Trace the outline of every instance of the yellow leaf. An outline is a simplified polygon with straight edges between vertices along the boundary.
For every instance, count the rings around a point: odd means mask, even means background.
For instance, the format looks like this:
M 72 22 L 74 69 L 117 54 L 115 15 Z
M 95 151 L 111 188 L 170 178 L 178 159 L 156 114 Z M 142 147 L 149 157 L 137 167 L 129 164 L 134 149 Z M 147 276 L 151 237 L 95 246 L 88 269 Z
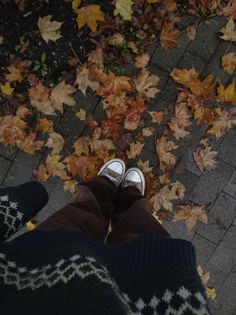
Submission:
M 45 118 L 43 119 L 39 119 L 36 126 L 36 130 L 38 130 L 42 132 L 43 134 L 45 133 L 49 133 L 53 132 L 53 121 L 49 120 Z
M 74 193 L 78 184 L 79 183 L 75 180 L 67 180 L 69 181 L 65 181 L 64 184 L 64 190 L 66 191 L 70 191 L 68 192 Z
M 48 180 L 49 176 L 49 174 L 48 174 L 46 166 L 44 164 L 40 164 L 38 168 L 34 170 L 34 175 L 36 176 L 37 180 L 44 182 L 46 182 Z
M 234 74 L 233 73 L 236 68 L 236 54 L 234 53 L 229 53 L 223 56 L 221 61 L 222 63 L 223 70 L 230 74 Z
M 78 11 L 78 9 L 80 5 L 82 0 L 73 0 L 72 3 L 72 8 L 75 13 L 79 12 Z
M 49 174 L 49 175 L 58 176 L 59 176 L 64 169 L 65 169 L 65 165 L 61 162 L 59 161 L 61 157 L 60 155 L 48 155 L 46 160 L 46 164 L 47 170 Z
M 221 102 L 230 102 L 234 105 L 236 105 L 236 90 L 235 83 L 233 82 L 228 85 L 227 88 L 224 88 L 224 87 L 219 80 L 219 85 L 217 89 L 218 94 L 217 96 L 217 100 Z
M 124 20 L 129 20 L 130 22 L 132 15 L 132 7 L 133 1 L 131 0 L 116 0 L 115 5 L 114 15 L 116 16 L 120 14 L 122 16 Z
M 35 225 L 32 221 L 28 221 L 26 224 L 26 227 L 28 231 L 33 231 L 31 230 L 35 229 L 36 225 L 36 223 Z
M 76 116 L 77 117 L 82 121 L 86 119 L 86 114 L 87 114 L 85 110 L 81 108 L 80 111 L 75 114 Z
M 2 92 L 3 93 L 6 95 L 9 95 L 7 96 L 11 95 L 14 90 L 15 89 L 11 87 L 9 82 L 6 82 L 4 85 L 0 84 L 0 89 Z
M 40 32 L 43 39 L 48 43 L 49 40 L 54 41 L 55 41 L 62 37 L 59 30 L 63 22 L 53 21 L 51 21 L 52 16 L 50 15 L 44 17 L 43 18 L 39 17 L 38 22 L 38 27 Z
M 220 31 L 223 35 L 221 37 L 222 39 L 232 41 L 236 41 L 236 30 L 234 21 L 231 18 L 227 23 L 225 27 L 220 30 Z
M 104 14 L 101 10 L 99 5 L 96 5 L 92 4 L 85 7 L 83 7 L 78 10 L 77 21 L 78 27 L 79 29 L 83 27 L 83 26 L 87 24 L 90 29 L 94 32 L 97 30 L 97 21 L 104 21 Z
M 53 132 L 49 134 L 49 137 L 46 144 L 44 145 L 50 148 L 52 148 L 51 154 L 53 155 L 55 154 L 59 154 L 62 150 L 64 146 L 64 140 L 62 136 L 59 133 Z
M 206 290 L 206 295 L 209 300 L 215 300 L 216 298 L 216 294 L 217 296 L 216 291 L 214 288 L 211 288 L 207 287 Z

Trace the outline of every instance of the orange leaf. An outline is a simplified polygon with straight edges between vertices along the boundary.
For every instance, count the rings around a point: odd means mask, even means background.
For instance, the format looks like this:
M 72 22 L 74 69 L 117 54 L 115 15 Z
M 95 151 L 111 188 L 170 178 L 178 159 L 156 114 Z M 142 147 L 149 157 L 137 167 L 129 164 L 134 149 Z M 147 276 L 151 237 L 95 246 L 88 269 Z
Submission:
M 42 182 L 46 182 L 48 180 L 49 176 L 49 174 L 48 174 L 46 166 L 44 164 L 40 164 L 38 168 L 34 170 L 34 173 L 37 179 L 38 180 Z
M 182 32 L 174 28 L 174 23 L 168 23 L 166 22 L 163 27 L 160 36 L 160 40 L 162 48 L 163 48 L 167 51 L 168 49 L 178 47 L 177 40 L 181 33 Z
M 129 151 L 126 151 L 127 157 L 130 159 L 134 158 L 139 155 L 140 155 L 141 152 L 143 148 L 144 144 L 141 144 L 141 143 L 137 141 L 138 142 L 132 143 L 131 142 L 130 147 Z
M 51 133 L 53 130 L 53 121 L 49 120 L 45 118 L 43 119 L 39 119 L 36 126 L 36 130 L 37 130 L 43 133 L 43 134 L 46 133 Z

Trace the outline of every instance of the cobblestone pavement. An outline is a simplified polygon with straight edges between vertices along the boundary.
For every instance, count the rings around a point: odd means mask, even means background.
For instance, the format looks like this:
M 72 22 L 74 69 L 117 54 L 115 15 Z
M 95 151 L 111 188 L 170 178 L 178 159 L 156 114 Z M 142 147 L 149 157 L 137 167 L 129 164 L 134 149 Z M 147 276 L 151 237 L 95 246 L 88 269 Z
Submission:
M 193 124 L 191 132 L 192 137 L 186 146 L 180 147 L 176 152 L 185 162 L 185 171 L 175 177 L 187 187 L 186 199 L 203 204 L 209 204 L 208 208 L 209 224 L 205 225 L 200 223 L 196 225 L 192 232 L 188 232 L 183 222 L 172 223 L 167 221 L 164 225 L 173 236 L 191 240 L 196 247 L 198 263 L 202 265 L 204 271 L 209 271 L 211 275 L 208 285 L 214 287 L 217 292 L 217 300 L 211 303 L 212 313 L 218 315 L 231 315 L 236 314 L 236 188 L 236 128 L 231 129 L 225 136 L 219 139 L 210 139 L 214 148 L 219 151 L 218 158 L 218 166 L 210 172 L 202 173 L 192 162 L 192 150 L 196 148 L 198 141 L 205 131 Z M 194 41 L 190 41 L 184 32 L 179 41 L 180 47 L 166 52 L 158 45 L 152 45 L 151 50 L 152 57 L 150 64 L 150 71 L 160 76 L 160 86 L 161 92 L 157 99 L 151 101 L 150 110 L 159 110 L 174 101 L 177 90 L 176 84 L 168 75 L 173 68 L 188 68 L 195 66 L 196 70 L 201 73 L 202 78 L 210 72 L 225 84 L 232 82 L 232 77 L 222 70 L 220 66 L 220 59 L 227 49 L 229 53 L 236 50 L 236 45 L 229 46 L 226 42 L 220 40 L 218 32 L 227 22 L 224 18 L 215 17 L 207 24 L 201 24 L 198 28 L 196 37 Z M 21 152 L 16 149 L 0 146 L 0 186 L 16 185 L 33 179 L 33 171 L 44 157 L 47 151 L 32 156 Z M 70 193 L 64 193 L 61 182 L 52 178 L 45 184 L 50 196 L 50 200 L 47 206 L 37 215 L 37 222 L 43 220 L 65 204 L 70 198 Z M 63 134 L 67 141 L 68 149 L 72 138 L 88 134 L 88 129 L 74 117 L 74 113 L 78 110 L 79 105 L 67 109 L 62 119 L 58 122 L 57 131 Z M 77 103 L 96 113 L 97 116 L 102 115 L 101 105 L 96 97 L 89 95 L 86 99 L 79 95 L 80 99 Z M 154 138 L 150 137 L 146 143 L 141 158 L 150 160 L 156 169 L 158 164 L 154 146 Z

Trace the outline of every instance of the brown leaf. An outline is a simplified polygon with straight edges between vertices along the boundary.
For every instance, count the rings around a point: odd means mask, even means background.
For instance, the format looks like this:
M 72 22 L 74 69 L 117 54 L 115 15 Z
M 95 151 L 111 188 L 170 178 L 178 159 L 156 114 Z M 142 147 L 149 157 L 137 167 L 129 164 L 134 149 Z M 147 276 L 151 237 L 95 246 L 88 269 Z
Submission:
M 210 272 L 204 272 L 201 266 L 199 265 L 197 268 L 198 274 L 201 279 L 203 285 L 205 286 L 208 282 L 210 278 Z
M 64 160 L 67 162 L 67 167 L 70 173 L 71 173 L 73 177 L 78 175 L 84 180 L 92 178 L 97 175 L 98 170 L 100 161 L 97 157 L 91 157 L 83 156 L 77 157 L 72 155 L 68 157 Z
M 148 99 L 153 98 L 154 98 L 159 91 L 157 88 L 159 81 L 160 80 L 158 76 L 152 75 L 150 75 L 148 70 L 144 69 L 143 69 L 141 73 L 134 81 L 136 89 L 139 93 L 140 96 Z
M 234 71 L 236 68 L 236 53 L 229 53 L 225 55 L 224 55 L 221 60 L 222 64 L 223 70 L 232 75 Z
M 172 23 L 168 23 L 166 22 L 163 27 L 160 36 L 160 40 L 162 48 L 166 50 L 166 51 L 171 48 L 174 48 L 179 46 L 177 42 L 177 40 L 181 33 L 179 30 L 175 29 L 174 28 L 174 24 L 171 22 Z
M 21 82 L 23 80 L 22 73 L 22 69 L 18 68 L 17 66 L 11 65 L 7 67 L 7 69 L 9 72 L 10 73 L 6 75 L 6 77 L 7 81 L 12 82 L 17 82 L 15 81 Z
M 139 55 L 134 59 L 136 60 L 135 65 L 138 69 L 142 69 L 146 67 L 148 65 L 150 58 L 150 57 L 147 53 L 143 53 Z
M 190 118 L 191 116 L 189 112 L 185 103 L 183 102 L 181 103 L 176 104 L 175 109 L 175 117 L 171 119 L 171 121 L 168 125 L 173 134 L 177 140 L 178 140 L 187 136 L 190 133 L 185 129 L 191 125 Z
M 137 163 L 138 169 L 139 167 L 144 174 L 151 173 L 153 169 L 153 167 L 150 167 L 149 162 L 149 160 L 148 160 L 144 162 L 143 163 L 140 159 Z
M 227 23 L 225 27 L 221 29 L 220 28 L 220 32 L 224 35 L 220 36 L 220 37 L 225 40 L 232 41 L 236 41 L 236 30 L 234 21 L 231 18 Z
M 24 120 L 28 117 L 32 116 L 32 111 L 30 109 L 23 105 L 20 105 L 17 109 L 16 116 L 17 116 Z
M 62 158 L 61 157 L 60 155 L 48 155 L 46 159 L 46 167 L 49 174 L 50 175 L 54 176 L 58 176 L 60 177 L 62 173 L 64 173 L 65 166 L 62 162 L 58 161 Z
M 53 121 L 49 120 L 45 118 L 43 119 L 39 119 L 36 126 L 36 130 L 37 130 L 43 133 L 43 134 L 48 133 L 54 132 L 53 131 Z
M 51 92 L 51 96 L 50 96 L 52 103 L 53 107 L 62 113 L 63 113 L 63 104 L 65 104 L 69 106 L 73 106 L 76 104 L 74 99 L 68 94 L 71 94 L 75 92 L 75 88 L 67 84 L 65 84 L 65 81 L 63 81 L 56 86 L 55 86 Z
M 59 30 L 63 22 L 51 21 L 52 16 L 50 15 L 44 17 L 43 18 L 39 17 L 38 22 L 38 27 L 40 32 L 43 39 L 48 43 L 49 40 L 55 41 L 62 37 Z
M 50 98 L 50 90 L 39 81 L 39 82 L 36 86 L 32 86 L 29 90 L 29 96 L 32 106 L 36 108 L 38 111 L 43 113 L 47 115 L 55 115 L 55 111 L 53 107 L 52 106 Z
M 105 96 L 107 96 L 111 94 L 118 96 L 123 92 L 128 92 L 132 91 L 132 86 L 128 77 L 124 76 L 116 76 L 114 73 L 110 72 L 109 73 L 104 79 L 103 86 L 97 91 L 98 95 Z
M 131 142 L 130 147 L 129 151 L 126 151 L 127 157 L 130 159 L 134 158 L 139 155 L 140 155 L 141 152 L 143 148 L 144 144 L 141 143 L 137 141 L 138 142 L 132 143 Z
M 86 92 L 88 87 L 89 87 L 94 91 L 96 91 L 99 86 L 99 83 L 93 80 L 91 80 L 90 75 L 90 69 L 85 63 L 84 65 L 77 69 L 77 74 L 75 84 L 78 84 L 79 88 L 86 97 Z
M 82 108 L 79 110 L 80 111 L 75 114 L 77 118 L 78 117 L 81 121 L 87 120 L 86 119 L 87 112 L 83 109 Z
M 201 171 L 209 171 L 215 168 L 217 164 L 217 162 L 215 159 L 218 153 L 217 151 L 212 151 L 212 147 L 206 144 L 203 148 L 201 147 L 197 148 L 197 149 L 193 154 L 194 159 L 197 165 Z
M 187 35 L 189 39 L 193 41 L 195 39 L 196 35 L 196 30 L 195 25 L 189 25 L 187 28 Z
M 216 108 L 215 111 L 215 117 L 212 121 L 211 123 L 211 127 L 208 131 L 208 133 L 213 135 L 217 138 L 218 138 L 225 134 L 232 126 L 236 124 L 236 119 L 231 117 L 229 113 L 224 109 Z
M 236 19 L 236 0 L 230 0 L 230 2 L 229 0 L 227 4 L 222 10 L 221 15 L 225 16 L 231 19 Z
M 48 148 L 52 148 L 51 155 L 59 154 L 62 150 L 64 146 L 64 142 L 65 142 L 63 138 L 59 133 L 53 132 L 49 134 L 49 137 L 46 144 L 44 145 L 48 147 Z
M 35 154 L 35 151 L 37 151 L 41 149 L 44 144 L 44 141 L 36 140 L 35 139 L 35 135 L 36 134 L 32 133 L 28 135 L 27 135 L 22 142 L 18 143 L 18 147 L 23 151 L 30 154 Z
M 48 178 L 49 178 L 49 174 L 48 174 L 46 166 L 44 164 L 40 164 L 38 168 L 34 170 L 34 175 L 35 175 L 37 180 L 43 182 L 47 182 Z
M 208 220 L 207 215 L 205 212 L 206 205 L 196 205 L 198 206 L 190 205 L 177 205 L 176 207 L 180 210 L 175 211 L 174 215 L 173 222 L 176 222 L 180 220 L 184 220 L 187 227 L 189 231 L 191 231 L 195 225 L 198 220 L 206 224 L 208 223 Z
M 147 112 L 151 115 L 152 119 L 152 123 L 156 123 L 160 124 L 162 121 L 164 116 L 164 112 L 162 111 L 157 112 L 151 111 Z
M 91 140 L 90 137 L 84 137 L 86 136 L 82 137 L 81 137 L 75 141 L 74 146 L 73 146 L 75 150 L 75 154 L 78 156 L 84 155 L 89 156 L 90 152 L 90 144 Z
M 160 164 L 160 169 L 164 172 L 171 166 L 172 166 L 176 163 L 176 159 L 175 155 L 170 152 L 178 147 L 173 141 L 168 141 L 167 137 L 165 136 L 163 136 L 158 139 L 157 138 L 156 149 L 159 158 Z

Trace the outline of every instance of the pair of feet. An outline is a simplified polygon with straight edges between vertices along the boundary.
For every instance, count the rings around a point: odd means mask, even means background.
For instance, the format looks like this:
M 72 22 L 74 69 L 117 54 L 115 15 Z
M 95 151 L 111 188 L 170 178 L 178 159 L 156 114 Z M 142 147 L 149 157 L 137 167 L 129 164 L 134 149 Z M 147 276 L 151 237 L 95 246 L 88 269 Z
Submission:
M 117 187 L 119 186 L 123 187 L 132 186 L 136 187 L 141 193 L 143 195 L 144 195 L 145 189 L 145 181 L 144 176 L 141 170 L 137 168 L 133 167 L 126 170 L 126 166 L 123 160 L 116 158 L 110 160 L 103 165 L 98 173 L 99 176 L 105 176 L 111 180 Z

